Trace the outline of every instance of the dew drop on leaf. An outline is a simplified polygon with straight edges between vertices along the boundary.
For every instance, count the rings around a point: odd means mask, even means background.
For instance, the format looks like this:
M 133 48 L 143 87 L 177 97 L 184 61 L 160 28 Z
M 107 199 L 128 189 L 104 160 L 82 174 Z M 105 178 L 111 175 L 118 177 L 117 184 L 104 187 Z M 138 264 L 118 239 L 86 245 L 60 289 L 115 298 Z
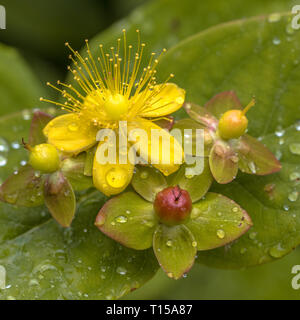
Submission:
M 115 219 L 117 221 L 115 222 L 122 223 L 126 223 L 128 220 L 128 218 L 124 216 L 120 216 Z
M 169 240 L 166 242 L 166 246 L 171 247 L 172 247 L 172 242 L 173 241 Z
M 274 258 L 280 258 L 287 253 L 287 250 L 282 247 L 281 243 L 278 243 L 278 244 L 274 246 L 271 249 L 270 247 L 269 254 Z
M 0 289 L 2 289 L 2 290 L 6 288 L 6 270 L 4 266 L 0 265 Z
M 116 270 L 117 273 L 121 275 L 125 275 L 127 273 L 127 269 L 126 269 L 123 267 L 118 267 Z
M 268 22 L 272 23 L 277 22 L 281 19 L 281 15 L 278 13 L 273 13 L 269 15 L 268 18 Z
M 290 152 L 296 155 L 300 155 L 300 143 L 291 143 L 289 146 Z
M 218 238 L 223 239 L 225 237 L 225 233 L 224 230 L 220 229 L 218 231 L 217 229 L 217 234 Z
M 294 192 L 291 192 L 288 196 L 289 201 L 293 202 L 297 201 L 299 193 L 296 191 L 292 191 Z

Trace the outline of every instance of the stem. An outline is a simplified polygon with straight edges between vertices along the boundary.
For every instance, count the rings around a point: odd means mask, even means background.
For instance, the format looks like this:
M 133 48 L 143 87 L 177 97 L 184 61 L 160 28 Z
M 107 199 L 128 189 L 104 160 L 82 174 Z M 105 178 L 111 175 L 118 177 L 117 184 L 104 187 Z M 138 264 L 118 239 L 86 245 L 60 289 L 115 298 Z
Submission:
M 33 148 L 27 143 L 25 141 L 23 137 L 22 139 L 22 143 L 24 148 L 31 152 L 32 152 Z
M 242 113 L 245 115 L 249 110 L 250 108 L 254 106 L 256 102 L 255 98 L 252 98 L 252 99 L 247 106 L 243 109 Z

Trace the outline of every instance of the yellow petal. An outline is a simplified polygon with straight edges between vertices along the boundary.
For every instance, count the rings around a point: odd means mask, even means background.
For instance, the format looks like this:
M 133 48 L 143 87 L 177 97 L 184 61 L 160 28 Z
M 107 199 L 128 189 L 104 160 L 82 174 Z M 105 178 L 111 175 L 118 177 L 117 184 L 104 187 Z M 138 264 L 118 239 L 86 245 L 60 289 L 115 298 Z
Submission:
M 58 149 L 64 152 L 68 153 L 77 154 L 83 151 L 88 149 L 96 143 L 96 136 L 98 129 L 91 125 L 87 124 L 80 120 L 78 115 L 74 113 L 70 113 L 65 115 L 59 116 L 50 121 L 44 129 L 43 131 L 48 140 L 49 143 L 54 145 Z
M 139 116 L 144 117 L 159 117 L 167 115 L 172 113 L 176 111 L 181 108 L 184 102 L 185 98 L 185 90 L 181 89 L 176 85 L 172 83 L 167 83 L 165 84 L 161 84 L 154 87 L 153 91 L 141 92 L 137 98 L 137 104 L 145 104 L 145 108 L 139 114 Z
M 95 156 L 94 160 L 93 169 L 93 178 L 94 186 L 103 193 L 108 196 L 114 195 L 119 193 L 123 191 L 127 187 L 131 180 L 133 175 L 134 165 L 130 163 L 127 156 L 127 164 L 120 164 L 119 159 L 118 144 L 113 144 L 112 146 L 115 150 L 115 164 L 111 163 L 101 164 L 103 157 L 104 144 L 108 142 L 99 142 Z
M 134 132 L 135 129 L 143 129 L 147 133 L 148 137 L 148 144 L 144 143 L 140 145 L 138 150 L 136 150 L 143 159 L 144 159 L 150 164 L 162 172 L 166 176 L 171 174 L 179 169 L 180 165 L 183 161 L 183 150 L 180 143 L 167 131 L 161 128 L 149 120 L 143 119 L 138 119 L 137 121 L 128 123 L 128 134 L 132 130 L 131 134 L 135 137 L 135 141 L 138 141 L 141 137 L 139 132 Z M 162 136 L 158 139 L 157 137 L 153 139 L 153 134 L 155 137 L 156 133 Z M 163 143 L 169 141 L 171 143 Z M 151 130 L 156 129 L 155 132 Z M 132 143 L 134 147 L 134 140 Z

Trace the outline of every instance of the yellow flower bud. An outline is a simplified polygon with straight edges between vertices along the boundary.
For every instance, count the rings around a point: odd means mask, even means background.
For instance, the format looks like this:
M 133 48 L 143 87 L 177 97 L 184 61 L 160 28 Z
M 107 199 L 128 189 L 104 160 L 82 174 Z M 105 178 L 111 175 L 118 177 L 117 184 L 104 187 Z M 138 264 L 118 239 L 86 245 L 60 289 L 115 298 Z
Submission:
M 248 110 L 255 104 L 255 100 L 253 98 L 250 103 L 246 106 L 244 110 L 237 110 L 233 109 L 226 112 L 222 115 L 219 121 L 218 128 L 218 132 L 221 138 L 226 140 L 239 138 L 241 136 L 246 132 L 248 125 L 248 120 L 246 116 L 245 115 Z
M 42 172 L 43 173 L 49 173 L 57 171 L 59 169 L 60 163 L 59 155 L 57 150 L 53 145 L 49 144 L 39 144 L 30 149 L 29 163 L 34 169 Z
M 229 110 L 223 114 L 219 121 L 218 127 L 218 131 L 221 138 L 226 139 L 224 140 L 238 138 L 244 134 L 247 128 L 248 124 L 248 120 L 241 110 Z

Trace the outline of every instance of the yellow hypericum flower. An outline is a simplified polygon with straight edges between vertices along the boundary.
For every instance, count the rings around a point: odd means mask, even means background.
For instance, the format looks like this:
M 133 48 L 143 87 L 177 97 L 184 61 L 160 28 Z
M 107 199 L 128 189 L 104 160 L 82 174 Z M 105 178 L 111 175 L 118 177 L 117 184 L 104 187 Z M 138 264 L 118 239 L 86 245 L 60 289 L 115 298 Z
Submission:
M 72 51 L 71 59 L 75 69 L 69 67 L 79 87 L 75 87 L 71 85 L 58 82 L 63 88 L 58 88 L 48 83 L 52 87 L 60 91 L 66 102 L 61 104 L 41 98 L 42 101 L 46 101 L 56 104 L 71 113 L 56 117 L 44 129 L 44 133 L 47 137 L 49 142 L 61 151 L 75 155 L 92 147 L 96 142 L 96 136 L 98 131 L 103 128 L 108 129 L 118 130 L 120 121 L 127 121 L 128 132 L 133 129 L 144 129 L 150 138 L 152 129 L 162 129 L 153 122 L 154 121 L 176 111 L 183 105 L 185 97 L 185 91 L 174 84 L 167 82 L 173 75 L 163 84 L 156 84 L 156 68 L 161 55 L 155 59 L 155 53 L 152 53 L 148 64 L 142 69 L 141 64 L 145 44 L 141 43 L 138 29 L 138 43 L 135 51 L 132 45 L 127 46 L 125 29 L 123 32 L 123 45 L 121 39 L 117 39 L 117 47 L 111 47 L 109 52 L 105 53 L 101 44 L 100 47 L 100 56 L 94 59 L 86 40 L 87 57 L 82 57 L 78 52 L 73 50 L 67 42 L 66 46 Z M 116 194 L 124 190 L 129 183 L 133 173 L 134 165 L 129 162 L 121 165 L 117 154 L 117 164 L 100 164 L 95 157 L 93 168 L 93 179 L 95 187 L 107 195 Z M 150 143 L 139 146 L 138 154 L 150 163 L 154 159 L 153 165 L 167 176 L 177 170 L 179 166 L 174 161 L 183 150 L 172 136 L 170 137 L 171 147 L 170 153 L 171 163 L 163 164 L 161 147 L 155 155 Z M 168 132 L 164 130 L 164 134 L 169 136 Z M 103 142 L 99 142 L 98 147 L 99 148 Z

